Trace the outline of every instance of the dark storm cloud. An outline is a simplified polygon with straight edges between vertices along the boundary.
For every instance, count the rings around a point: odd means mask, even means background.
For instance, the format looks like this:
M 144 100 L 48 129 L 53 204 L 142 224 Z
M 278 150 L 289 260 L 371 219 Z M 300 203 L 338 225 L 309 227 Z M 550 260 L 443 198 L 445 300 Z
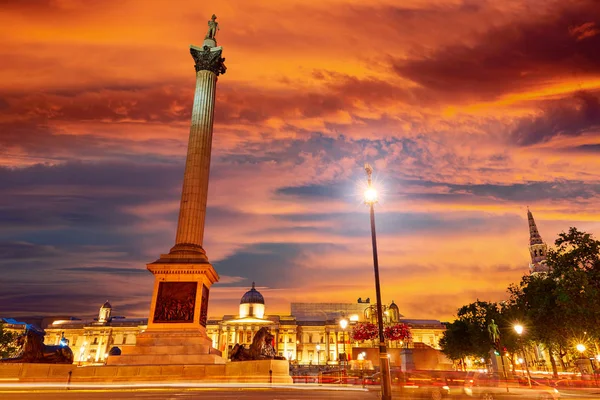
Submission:
M 571 148 L 569 150 L 577 152 L 586 153 L 600 153 L 600 144 L 584 144 L 586 145 L 582 145 Z
M 504 185 L 485 184 L 475 185 L 447 185 L 450 189 L 450 193 L 460 193 L 464 192 L 475 196 L 492 198 L 502 200 L 521 203 L 529 201 L 533 202 L 543 200 L 575 200 L 579 198 L 589 199 L 600 195 L 600 183 L 587 183 L 580 181 L 557 180 L 550 182 L 535 182 Z
M 3 113 L 29 116 L 31 118 L 67 121 L 117 121 L 130 120 L 165 123 L 190 120 L 191 112 L 191 99 L 193 99 L 193 82 L 169 82 L 136 87 L 123 86 L 93 87 L 79 87 L 75 89 L 49 90 L 39 93 L 34 96 L 12 95 L 6 92 L 1 96 L 11 105 Z
M 377 229 L 381 234 L 392 235 L 411 235 L 417 233 L 436 232 L 442 234 L 454 232 L 463 232 L 503 231 L 512 226 L 522 223 L 522 219 L 515 215 L 504 215 L 498 216 L 481 213 L 470 213 L 456 214 L 451 217 L 444 214 L 408 212 L 404 213 L 386 211 L 384 205 L 379 208 L 377 215 Z M 304 214 L 290 214 L 277 217 L 283 220 L 295 222 L 331 222 L 330 226 L 323 227 L 321 226 L 309 228 L 304 226 L 273 229 L 267 232 L 289 233 L 306 229 L 318 232 L 324 236 L 333 235 L 349 237 L 367 237 L 370 232 L 370 227 L 366 222 L 367 210 L 350 213 Z
M 543 110 L 541 115 L 535 118 L 527 120 L 522 120 L 512 133 L 512 138 L 514 142 L 521 146 L 525 146 L 547 141 L 557 136 L 578 136 L 588 132 L 596 130 L 600 131 L 600 97 L 596 94 L 585 92 L 579 92 L 569 99 L 563 99 L 549 103 Z
M 110 162 L 97 163 L 70 162 L 62 164 L 54 165 L 39 164 L 22 168 L 0 168 L 0 189 L 5 190 L 44 185 L 52 186 L 71 185 L 94 188 L 130 188 L 133 196 L 137 190 L 148 190 L 157 189 L 169 192 L 181 183 L 183 168 L 183 164 L 141 164 Z M 102 196 L 111 196 L 111 191 L 100 192 Z
M 146 296 L 133 290 L 127 291 L 106 288 L 100 291 L 92 282 L 83 280 L 75 285 L 74 281 L 58 282 L 49 280 L 45 283 L 27 282 L 12 282 L 8 285 L 3 285 L 0 295 L 0 317 L 9 317 L 23 315 L 70 315 L 78 317 L 93 317 L 98 315 L 93 313 L 109 298 L 115 307 L 114 311 L 115 315 L 127 315 L 130 311 L 142 316 L 140 310 L 148 311 L 151 298 L 151 288 Z M 61 287 L 69 290 L 56 290 Z M 151 282 L 147 282 L 150 288 Z
M 94 273 L 106 275 L 126 275 L 124 276 L 141 274 L 146 275 L 149 273 L 145 268 L 119 268 L 99 266 L 92 266 L 90 267 L 78 267 L 62 268 L 61 271 L 73 272 Z
M 562 4 L 541 18 L 523 22 L 507 24 L 498 28 L 494 28 L 478 39 L 475 45 L 453 45 L 434 52 L 431 56 L 395 62 L 393 66 L 397 73 L 416 82 L 430 90 L 450 93 L 454 96 L 467 96 L 485 99 L 493 98 L 515 90 L 527 90 L 556 78 L 583 76 L 600 73 L 600 34 L 589 34 L 583 38 L 579 33 L 572 31 L 582 25 L 600 21 L 600 9 L 596 0 L 588 0 Z
M 47 245 L 37 245 L 32 243 L 22 242 L 0 242 L 0 263 L 5 263 L 9 261 L 32 261 L 38 259 L 49 259 L 58 257 L 62 255 L 55 247 Z M 0 221 L 3 221 L 3 219 L 0 214 Z
M 401 102 L 408 99 L 408 93 L 406 89 L 384 81 L 370 78 L 362 79 L 346 75 L 324 71 L 318 74 L 327 75 L 329 79 L 323 84 L 323 88 L 317 91 L 290 92 L 286 91 L 268 91 L 263 88 L 235 86 L 221 88 L 217 98 L 217 105 L 215 109 L 215 121 L 226 123 L 236 123 L 240 122 L 253 123 L 263 122 L 270 118 L 275 117 L 313 118 L 326 116 L 341 111 L 353 113 L 356 109 L 356 103 L 360 101 L 374 107 L 383 105 L 392 102 Z
M 318 199 L 341 199 L 347 197 L 347 193 L 351 193 L 353 189 L 352 185 L 348 182 L 337 182 L 325 185 L 321 184 L 315 184 L 303 186 L 291 187 L 283 187 L 278 189 L 276 193 L 282 195 L 289 195 L 303 198 Z
M 0 218 L 3 222 L 4 229 L 0 237 L 7 235 L 18 240 L 29 241 L 34 238 L 39 242 L 82 244 L 100 242 L 118 244 L 127 234 L 119 231 L 123 227 L 130 226 L 140 220 L 139 216 L 125 211 L 123 207 L 140 205 L 150 201 L 176 199 L 180 186 L 182 165 L 145 165 L 117 163 L 67 163 L 54 166 L 46 165 L 39 165 L 18 169 L 0 168 L 0 190 L 4 193 L 0 200 Z
M 302 284 L 311 279 L 303 268 L 303 255 L 310 253 L 323 253 L 344 250 L 345 246 L 323 243 L 257 243 L 246 247 L 223 259 L 213 263 L 215 268 L 220 275 L 246 277 L 245 281 L 228 284 L 217 284 L 221 286 L 238 286 L 260 280 L 260 286 L 279 287 L 295 287 Z

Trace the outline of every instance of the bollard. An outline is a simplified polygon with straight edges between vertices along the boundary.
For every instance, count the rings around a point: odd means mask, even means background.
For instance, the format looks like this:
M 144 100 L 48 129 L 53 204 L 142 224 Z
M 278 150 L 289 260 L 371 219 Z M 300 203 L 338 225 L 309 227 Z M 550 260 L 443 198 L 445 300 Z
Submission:
M 68 373 L 68 377 L 67 381 L 66 390 L 69 390 L 71 378 L 72 376 L 72 371 L 69 371 Z
M 269 373 L 269 383 L 272 384 L 272 371 L 270 368 Z

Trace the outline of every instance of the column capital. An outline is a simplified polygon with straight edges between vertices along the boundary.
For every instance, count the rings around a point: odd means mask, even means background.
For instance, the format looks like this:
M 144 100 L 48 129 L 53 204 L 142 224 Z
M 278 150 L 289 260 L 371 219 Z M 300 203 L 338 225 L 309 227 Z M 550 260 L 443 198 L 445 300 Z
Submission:
M 201 48 L 191 45 L 190 46 L 190 52 L 195 62 L 195 68 L 196 72 L 203 70 L 211 71 L 217 75 L 225 73 L 227 68 L 224 64 L 225 58 L 221 57 L 222 53 L 222 47 L 214 47 L 204 46 Z

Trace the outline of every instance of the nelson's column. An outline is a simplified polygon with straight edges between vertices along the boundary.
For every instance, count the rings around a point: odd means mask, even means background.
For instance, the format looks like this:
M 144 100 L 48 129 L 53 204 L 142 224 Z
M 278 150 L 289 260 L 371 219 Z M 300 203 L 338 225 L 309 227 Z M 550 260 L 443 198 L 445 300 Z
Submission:
M 214 14 L 208 23 L 209 29 L 201 48 L 191 45 L 190 52 L 195 62 L 196 84 L 180 208 L 175 244 L 167 254 L 162 254 L 158 260 L 146 266 L 155 278 L 154 287 L 147 330 L 138 335 L 135 347 L 123 348 L 122 356 L 109 356 L 107 365 L 176 364 L 220 364 L 225 362 L 218 350 L 214 349 L 206 333 L 206 326 L 209 289 L 220 278 L 208 260 L 202 245 L 203 241 L 212 139 L 216 84 L 218 75 L 225 73 L 226 69 L 222 56 L 222 47 L 217 46 L 215 37 L 219 28 Z

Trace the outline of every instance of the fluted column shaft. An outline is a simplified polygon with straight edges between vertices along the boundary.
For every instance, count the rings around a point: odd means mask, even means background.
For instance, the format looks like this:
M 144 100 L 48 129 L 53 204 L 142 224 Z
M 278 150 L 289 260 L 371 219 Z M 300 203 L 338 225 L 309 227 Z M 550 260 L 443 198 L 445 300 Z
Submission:
M 175 249 L 179 247 L 185 247 L 187 251 L 195 248 L 202 249 L 206 209 L 213 127 L 215 95 L 217 76 L 213 71 L 201 70 L 196 73 L 196 86 L 188 148 L 179 215 Z

